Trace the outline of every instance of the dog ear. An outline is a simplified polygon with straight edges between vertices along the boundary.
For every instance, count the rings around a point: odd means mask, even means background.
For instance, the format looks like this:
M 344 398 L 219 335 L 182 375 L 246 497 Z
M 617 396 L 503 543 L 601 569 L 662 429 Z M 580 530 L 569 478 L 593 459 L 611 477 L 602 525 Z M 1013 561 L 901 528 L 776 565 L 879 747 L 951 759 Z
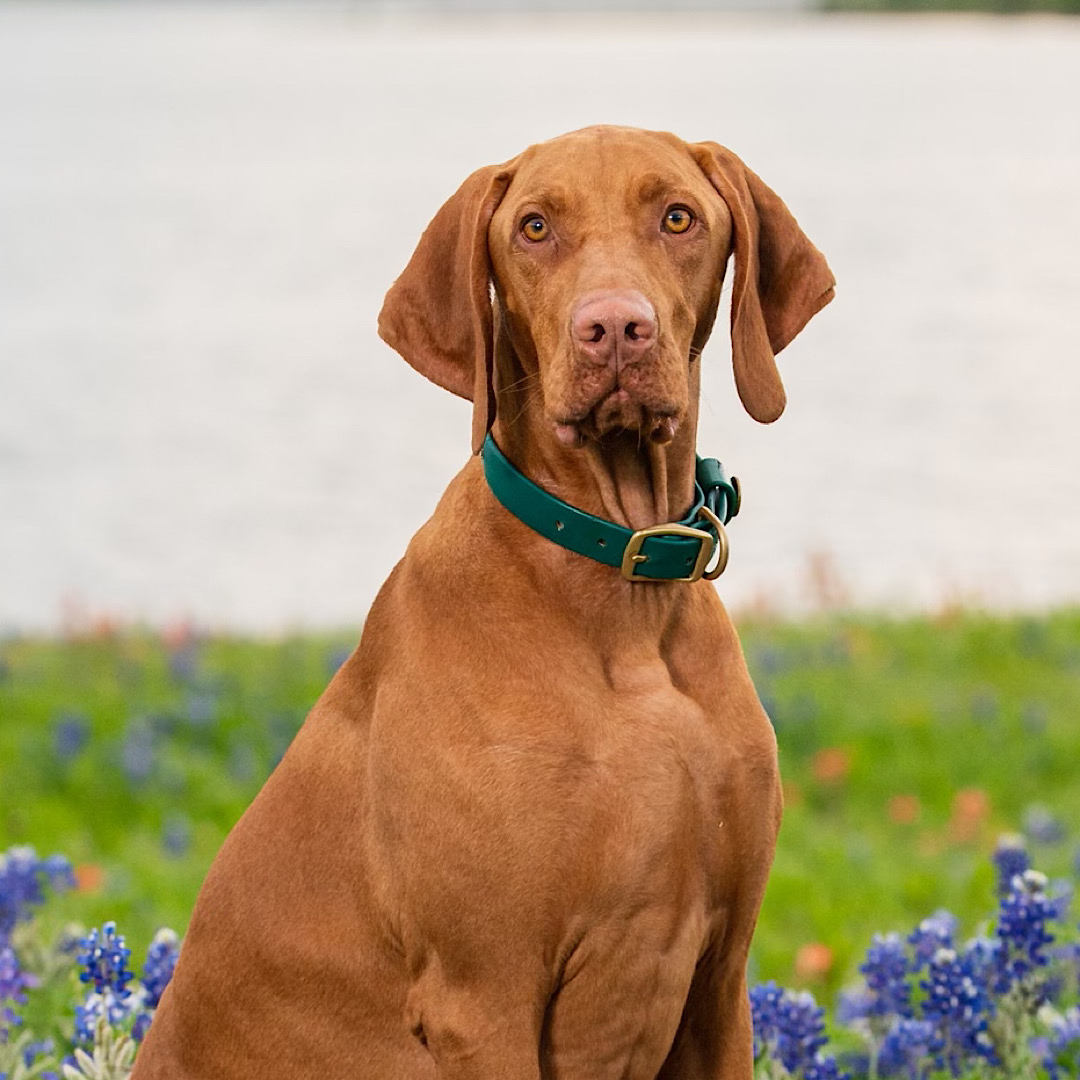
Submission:
M 490 221 L 509 183 L 512 173 L 503 167 L 486 167 L 472 174 L 436 214 L 424 232 L 409 263 L 388 292 L 378 319 L 378 334 L 415 369 L 440 386 L 474 403 L 472 441 L 474 453 L 478 452 L 494 419 L 496 403 L 493 386 L 493 317 L 489 286 L 491 274 L 487 234 Z
M 805 235 L 781 199 L 732 152 L 715 143 L 705 142 L 690 147 L 700 166 L 729 209 L 733 220 L 735 273 L 731 309 L 732 357 L 737 390 L 748 414 L 764 424 L 781 416 L 787 400 L 774 358 L 834 296 L 835 279 L 822 254 Z

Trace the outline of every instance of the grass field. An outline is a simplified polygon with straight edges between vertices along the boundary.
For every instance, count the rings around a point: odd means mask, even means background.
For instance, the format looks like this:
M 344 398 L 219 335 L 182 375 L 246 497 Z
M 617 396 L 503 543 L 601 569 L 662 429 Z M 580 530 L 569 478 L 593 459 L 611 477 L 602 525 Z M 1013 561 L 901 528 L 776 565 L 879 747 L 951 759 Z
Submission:
M 992 911 L 995 876 L 988 857 L 1000 832 L 1027 830 L 1034 864 L 1052 876 L 1074 874 L 1080 815 L 1080 611 L 1065 610 L 1035 617 L 994 617 L 969 611 L 907 620 L 838 615 L 798 624 L 744 618 L 740 629 L 759 692 L 778 730 L 787 798 L 786 818 L 754 949 L 753 976 L 811 988 L 823 1002 L 850 981 L 874 931 L 906 931 L 940 906 L 957 914 L 966 933 Z M 200 882 L 223 837 L 263 782 L 329 677 L 356 641 L 356 632 L 271 641 L 174 633 L 163 636 L 106 629 L 61 640 L 0 639 L 0 849 L 26 842 L 43 854 L 65 853 L 76 866 L 80 888 L 49 903 L 45 919 L 94 925 L 115 918 L 138 955 L 162 924 L 183 933 Z

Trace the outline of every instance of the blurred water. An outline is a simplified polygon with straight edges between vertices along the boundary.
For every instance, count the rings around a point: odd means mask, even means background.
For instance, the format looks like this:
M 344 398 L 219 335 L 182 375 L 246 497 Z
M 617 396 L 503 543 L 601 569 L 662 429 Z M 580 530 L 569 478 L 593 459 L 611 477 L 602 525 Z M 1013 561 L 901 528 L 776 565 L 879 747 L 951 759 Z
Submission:
M 747 495 L 721 591 L 733 603 L 799 608 L 831 592 L 863 605 L 933 606 L 958 597 L 1023 607 L 1080 598 L 1080 368 L 1075 341 L 1080 275 L 1080 21 L 1034 19 L 613 16 L 416 20 L 316 4 L 86 3 L 0 3 L 0 626 L 54 627 L 69 603 L 121 616 L 258 628 L 359 622 L 377 587 L 468 452 L 468 407 L 426 383 L 376 339 L 375 312 L 432 212 L 470 170 L 561 131 L 599 121 L 665 128 L 730 144 L 783 195 L 838 274 L 838 298 L 780 358 L 791 404 L 782 421 L 762 429 L 738 411 L 722 334 L 707 352 L 701 447 L 741 474 Z

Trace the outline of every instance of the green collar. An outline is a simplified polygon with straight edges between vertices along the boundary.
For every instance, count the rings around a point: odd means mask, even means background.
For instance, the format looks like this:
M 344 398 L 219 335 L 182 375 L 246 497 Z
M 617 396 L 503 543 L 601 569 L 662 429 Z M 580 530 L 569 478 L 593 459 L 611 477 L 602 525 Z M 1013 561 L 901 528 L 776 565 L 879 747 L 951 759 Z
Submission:
M 694 581 L 703 576 L 711 580 L 724 571 L 728 556 L 728 544 L 724 526 L 739 512 L 741 496 L 737 478 L 728 479 L 718 460 L 697 458 L 694 505 L 682 520 L 635 531 L 587 513 L 560 500 L 527 478 L 506 458 L 489 433 L 481 448 L 485 477 L 496 499 L 511 513 L 542 536 L 567 549 L 618 569 L 628 581 L 655 580 Z M 718 555 L 714 568 L 706 569 L 714 556 Z

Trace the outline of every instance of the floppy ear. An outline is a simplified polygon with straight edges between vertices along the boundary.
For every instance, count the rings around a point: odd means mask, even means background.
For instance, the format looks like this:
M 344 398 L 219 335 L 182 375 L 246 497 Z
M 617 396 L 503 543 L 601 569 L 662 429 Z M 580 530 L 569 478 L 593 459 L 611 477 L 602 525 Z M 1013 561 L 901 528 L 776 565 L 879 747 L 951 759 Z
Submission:
M 729 209 L 733 220 L 735 272 L 731 310 L 731 333 L 733 366 L 738 393 L 749 415 L 765 424 L 780 417 L 787 400 L 774 358 L 833 297 L 835 280 L 823 256 L 801 230 L 792 214 L 777 195 L 732 152 L 715 143 L 705 142 L 690 147 L 700 166 Z
M 489 290 L 490 270 L 487 237 L 488 226 L 512 175 L 503 167 L 487 167 L 472 174 L 439 210 L 423 234 L 410 261 L 387 294 L 377 323 L 380 336 L 420 373 L 451 392 L 474 402 L 472 441 L 474 453 L 478 451 L 494 419 L 495 401 L 493 386 L 493 315 Z

